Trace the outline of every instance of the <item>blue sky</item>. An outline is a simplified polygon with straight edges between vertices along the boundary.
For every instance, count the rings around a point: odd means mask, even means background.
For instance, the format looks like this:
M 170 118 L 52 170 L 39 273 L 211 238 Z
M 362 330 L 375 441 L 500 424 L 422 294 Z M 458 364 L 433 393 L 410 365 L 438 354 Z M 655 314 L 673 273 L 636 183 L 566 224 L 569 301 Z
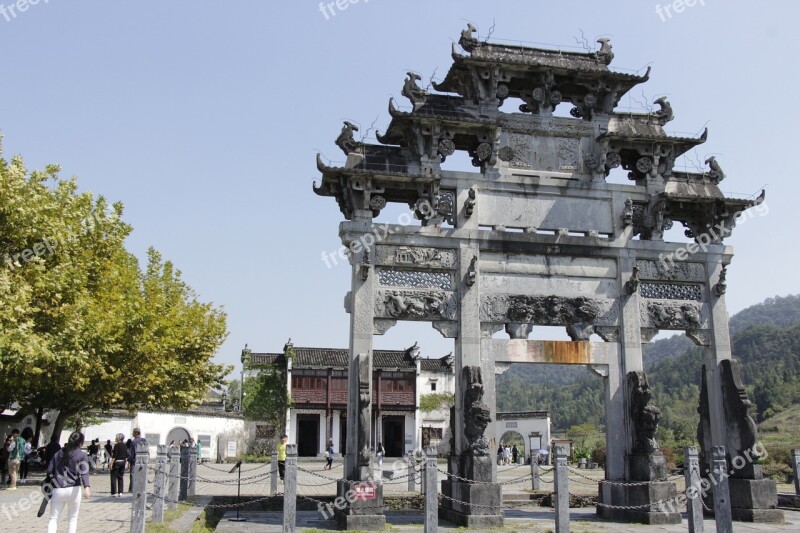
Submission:
M 666 130 L 694 136 L 709 126 L 709 141 L 696 151 L 701 160 L 714 153 L 727 174 L 724 191 L 752 195 L 766 185 L 769 214 L 752 218 L 727 241 L 738 251 L 729 272 L 728 307 L 732 313 L 771 296 L 800 292 L 796 241 L 798 182 L 795 163 L 798 114 L 796 99 L 798 43 L 796 29 L 800 3 L 703 0 L 676 13 L 671 2 L 625 1 L 362 1 L 323 15 L 317 1 L 156 1 L 44 0 L 11 17 L 8 0 L 0 0 L 0 47 L 4 69 L 0 97 L 0 124 L 6 158 L 21 153 L 31 169 L 58 162 L 65 176 L 76 175 L 82 188 L 126 204 L 125 218 L 136 228 L 127 244 L 141 259 L 152 245 L 175 263 L 203 299 L 225 307 L 230 335 L 216 359 L 234 365 L 245 342 L 256 351 L 278 351 L 290 336 L 296 345 L 347 347 L 349 321 L 342 302 L 349 285 L 349 269 L 342 264 L 328 269 L 320 256 L 338 249 L 339 210 L 334 200 L 312 194 L 316 151 L 335 161 L 343 157 L 333 143 L 344 119 L 383 131 L 388 123 L 387 100 L 392 96 L 405 105 L 399 94 L 406 71 L 419 71 L 426 85 L 434 71 L 440 79 L 449 68 L 451 43 L 470 20 L 484 39 L 495 21 L 492 39 L 574 47 L 582 31 L 593 46 L 597 36 L 609 36 L 616 52 L 612 69 L 637 71 L 652 64 L 651 80 L 621 102 L 621 107 L 640 108 L 637 102 L 667 94 L 677 117 Z M 425 355 L 444 356 L 453 346 L 429 326 L 404 324 L 375 339 L 376 348 L 401 348 L 419 341 Z

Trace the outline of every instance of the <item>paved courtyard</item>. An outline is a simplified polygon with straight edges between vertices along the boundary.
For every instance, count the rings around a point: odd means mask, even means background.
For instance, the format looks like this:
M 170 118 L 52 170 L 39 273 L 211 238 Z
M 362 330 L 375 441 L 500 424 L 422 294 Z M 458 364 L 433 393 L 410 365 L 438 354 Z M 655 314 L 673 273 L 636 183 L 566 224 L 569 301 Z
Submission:
M 118 499 L 111 497 L 109 477 L 106 473 L 91 475 L 92 497 L 82 502 L 79 523 L 79 532 L 128 532 L 130 527 L 131 496 L 128 492 Z M 41 518 L 37 518 L 38 502 L 32 503 L 42 478 L 42 474 L 34 474 L 27 484 L 20 485 L 17 491 L 0 490 L 0 533 L 29 533 L 46 529 L 49 512 Z M 301 462 L 298 480 L 298 494 L 311 497 L 335 496 L 335 480 L 342 476 L 341 463 L 331 471 L 323 471 L 321 462 Z M 236 474 L 230 474 L 224 465 L 211 464 L 198 466 L 197 495 L 236 496 Z M 683 526 L 648 526 L 599 522 L 594 518 L 594 508 L 575 509 L 570 512 L 577 531 L 612 531 L 616 532 L 686 531 L 685 520 Z M 552 511 L 546 508 L 532 506 L 507 510 L 505 514 L 507 526 L 512 529 L 528 531 L 543 531 L 554 528 Z M 244 512 L 247 522 L 231 522 L 223 518 L 218 527 L 218 531 L 281 531 L 281 513 Z M 518 501 L 528 496 L 525 490 L 530 488 L 529 466 L 505 466 L 499 468 L 498 479 L 504 483 L 504 499 Z M 266 496 L 269 490 L 269 465 L 246 465 L 242 472 L 242 494 L 246 496 Z M 420 531 L 422 519 L 421 511 L 387 512 L 388 521 L 396 531 Z M 800 531 L 800 512 L 786 511 L 787 524 L 780 526 L 736 523 L 734 531 Z M 298 515 L 298 526 L 332 530 L 335 524 L 321 519 L 316 512 L 300 511 Z M 594 481 L 572 474 L 570 480 L 570 493 L 591 495 L 597 493 Z M 407 477 L 394 482 L 387 480 L 384 489 L 385 494 L 391 496 L 412 495 L 408 490 Z M 603 476 L 600 469 L 580 474 L 598 480 Z M 706 521 L 706 531 L 715 531 L 713 521 Z M 551 473 L 543 473 L 543 481 L 552 480 Z M 59 531 L 66 531 L 66 519 L 60 523 Z M 384 463 L 385 470 L 391 469 L 391 461 Z M 553 486 L 543 483 L 542 488 L 546 490 Z M 234 511 L 228 513 L 226 517 L 236 516 Z M 683 486 L 678 479 L 679 491 Z

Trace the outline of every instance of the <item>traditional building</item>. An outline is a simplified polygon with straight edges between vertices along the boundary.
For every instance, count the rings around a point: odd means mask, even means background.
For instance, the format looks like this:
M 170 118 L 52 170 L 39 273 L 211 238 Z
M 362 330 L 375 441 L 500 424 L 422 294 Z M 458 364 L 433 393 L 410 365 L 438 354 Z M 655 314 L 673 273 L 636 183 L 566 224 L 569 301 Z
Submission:
M 287 386 L 292 403 L 287 413 L 287 434 L 292 442 L 297 442 L 299 456 L 316 456 L 323 453 L 327 442 L 333 442 L 336 453 L 346 453 L 347 447 L 348 349 L 295 347 L 289 342 L 281 353 L 252 353 L 246 350 L 245 377 L 251 377 L 262 371 L 286 370 Z M 437 359 L 422 358 L 417 344 L 405 350 L 374 350 L 371 445 L 383 444 L 387 457 L 399 457 L 426 444 L 435 446 L 448 440 L 449 419 L 434 411 L 427 413 L 420 411 L 420 396 L 432 393 L 454 394 L 454 378 L 452 353 Z

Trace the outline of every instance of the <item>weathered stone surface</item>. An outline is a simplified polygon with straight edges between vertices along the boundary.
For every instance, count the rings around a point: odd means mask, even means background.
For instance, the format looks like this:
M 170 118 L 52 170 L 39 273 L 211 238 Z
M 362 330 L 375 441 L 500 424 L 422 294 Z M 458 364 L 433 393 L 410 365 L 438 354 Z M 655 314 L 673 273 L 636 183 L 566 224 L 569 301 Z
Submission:
M 502 503 L 502 486 L 498 484 L 482 484 L 478 485 L 452 480 L 444 480 L 442 484 L 442 494 L 446 497 L 440 509 L 439 516 L 458 525 L 467 527 L 490 528 L 503 526 Z M 474 508 L 469 505 L 476 505 Z
M 777 506 L 777 490 L 776 483 L 770 479 L 740 479 L 732 477 L 728 479 L 729 484 L 731 503 L 731 508 L 754 509 L 775 509 Z

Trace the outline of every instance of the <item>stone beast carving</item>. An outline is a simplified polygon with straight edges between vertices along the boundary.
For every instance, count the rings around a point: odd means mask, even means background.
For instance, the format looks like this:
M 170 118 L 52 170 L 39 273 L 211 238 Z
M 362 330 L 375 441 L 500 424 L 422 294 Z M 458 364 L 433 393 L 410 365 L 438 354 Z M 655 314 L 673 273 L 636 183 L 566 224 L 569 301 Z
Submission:
M 661 412 L 659 408 L 649 405 L 652 395 L 646 375 L 643 371 L 634 371 L 627 374 L 631 405 L 631 416 L 634 426 L 634 442 L 633 451 L 639 453 L 651 453 L 659 451 L 657 443 L 654 437 L 658 428 Z
M 340 133 L 334 143 L 347 155 L 355 151 L 364 144 L 354 140 L 354 133 L 359 131 L 358 127 L 348 121 L 344 121 L 344 125 Z
M 484 390 L 480 368 L 475 366 L 468 366 L 463 369 L 463 377 L 464 397 L 463 401 L 464 415 L 464 434 L 467 441 L 465 451 L 471 452 L 475 456 L 487 456 L 489 452 L 489 446 L 484 436 L 485 429 L 491 421 L 489 408 L 482 401 Z

